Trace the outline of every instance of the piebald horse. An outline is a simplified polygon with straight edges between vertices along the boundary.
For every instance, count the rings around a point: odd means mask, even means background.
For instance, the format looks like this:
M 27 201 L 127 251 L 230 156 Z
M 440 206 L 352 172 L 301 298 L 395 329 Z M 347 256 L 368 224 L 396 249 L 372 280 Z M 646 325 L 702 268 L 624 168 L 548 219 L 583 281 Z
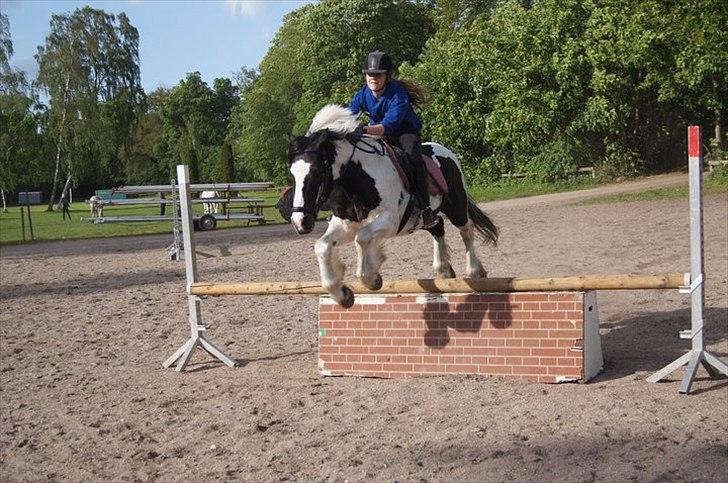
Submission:
M 383 239 L 413 232 L 422 226 L 419 209 L 410 202 L 412 196 L 379 139 L 365 135 L 360 137 L 351 135 L 359 124 L 358 117 L 342 106 L 328 104 L 316 114 L 306 135 L 292 138 L 289 148 L 290 171 L 295 181 L 291 223 L 299 234 L 311 233 L 321 206 L 328 200 L 333 215 L 325 233 L 315 244 L 322 285 L 338 304 L 348 308 L 354 304 L 354 293 L 343 281 L 346 270 L 336 250 L 343 244 L 355 241 L 358 256 L 357 275 L 364 286 L 377 291 L 382 285 L 380 268 L 385 259 L 382 247 Z M 441 170 L 447 184 L 447 194 L 430 190 L 430 207 L 446 216 L 459 230 L 466 249 L 466 277 L 480 278 L 488 276 L 475 251 L 474 240 L 476 234 L 486 242 L 497 242 L 498 230 L 491 220 L 467 196 L 462 168 L 455 154 L 437 143 L 423 143 L 422 152 L 433 159 Z M 434 237 L 433 268 L 437 278 L 454 278 L 455 274 L 450 263 L 450 253 L 444 237 L 444 223 L 441 216 L 438 224 L 426 230 Z

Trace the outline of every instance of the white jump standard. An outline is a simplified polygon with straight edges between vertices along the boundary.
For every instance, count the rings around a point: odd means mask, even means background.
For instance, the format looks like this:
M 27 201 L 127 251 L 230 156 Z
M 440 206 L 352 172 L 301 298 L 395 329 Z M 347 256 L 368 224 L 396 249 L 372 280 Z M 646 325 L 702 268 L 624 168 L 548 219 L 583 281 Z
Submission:
M 728 366 L 714 355 L 705 350 L 703 327 L 704 301 L 704 286 L 703 219 L 702 194 L 702 175 L 703 161 L 701 151 L 701 131 L 700 126 L 688 126 L 688 151 L 690 195 L 690 236 L 691 266 L 690 283 L 681 291 L 691 294 L 691 329 L 688 335 L 692 342 L 691 350 L 682 356 L 647 378 L 647 382 L 658 382 L 687 363 L 688 366 L 679 389 L 680 393 L 689 393 L 691 387 L 699 365 L 702 364 L 711 377 L 716 378 L 720 373 L 728 377 Z
M 202 323 L 200 300 L 197 296 L 189 294 L 188 299 L 190 338 L 169 358 L 163 364 L 166 369 L 176 362 L 176 371 L 180 372 L 184 370 L 196 348 L 200 346 L 212 356 L 221 361 L 230 367 L 234 367 L 237 363 L 201 334 L 209 328 Z M 179 189 L 184 251 L 187 284 L 195 283 L 197 279 L 196 252 L 193 234 L 191 203 L 189 193 L 189 171 L 187 165 L 178 165 L 177 170 Z

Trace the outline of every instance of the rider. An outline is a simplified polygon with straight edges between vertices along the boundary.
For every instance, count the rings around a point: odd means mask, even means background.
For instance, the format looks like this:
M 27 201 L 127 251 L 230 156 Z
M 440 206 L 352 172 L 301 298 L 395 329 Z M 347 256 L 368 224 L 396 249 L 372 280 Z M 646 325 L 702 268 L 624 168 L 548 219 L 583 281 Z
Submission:
M 393 65 L 389 55 L 381 51 L 377 50 L 368 54 L 362 72 L 365 76 L 366 83 L 353 97 L 348 107 L 353 114 L 366 113 L 370 119 L 369 125 L 362 128 L 362 132 L 370 135 L 386 137 L 391 143 L 402 148 L 410 158 L 414 166 L 416 187 L 413 191 L 421 210 L 423 228 L 430 228 L 438 223 L 439 219 L 430 208 L 426 177 L 426 169 L 421 154 L 421 135 L 422 121 L 413 109 L 413 104 L 418 104 L 424 101 L 422 94 L 409 85 L 393 78 Z

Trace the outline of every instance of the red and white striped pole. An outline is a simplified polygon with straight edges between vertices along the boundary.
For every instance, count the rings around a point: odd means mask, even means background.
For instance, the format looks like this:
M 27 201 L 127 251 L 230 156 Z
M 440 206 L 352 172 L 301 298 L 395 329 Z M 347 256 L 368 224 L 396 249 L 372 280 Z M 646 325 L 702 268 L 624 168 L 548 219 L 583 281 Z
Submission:
M 702 187 L 702 177 L 703 161 L 701 151 L 701 126 L 688 126 L 688 156 L 690 197 L 690 247 L 691 253 L 690 284 L 680 291 L 691 294 L 691 328 L 689 336 L 691 340 L 691 350 L 651 376 L 646 379 L 650 382 L 657 382 L 687 363 L 687 368 L 678 392 L 688 394 L 700 364 L 702 364 L 711 377 L 716 377 L 721 373 L 728 376 L 728 366 L 715 356 L 705 350 L 703 329 L 704 325 L 703 315 L 704 311 L 704 279 L 703 222 Z

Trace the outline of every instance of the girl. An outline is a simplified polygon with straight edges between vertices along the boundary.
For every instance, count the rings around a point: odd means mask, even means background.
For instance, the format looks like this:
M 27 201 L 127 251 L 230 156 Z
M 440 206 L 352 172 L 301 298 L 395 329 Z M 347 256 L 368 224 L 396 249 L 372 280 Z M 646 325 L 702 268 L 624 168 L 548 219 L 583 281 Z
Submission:
M 366 113 L 370 120 L 368 126 L 363 127 L 362 133 L 386 137 L 388 141 L 404 150 L 410 158 L 415 170 L 415 188 L 413 193 L 421 210 L 423 230 L 436 225 L 439 219 L 432 211 L 429 205 L 429 195 L 427 190 L 426 171 L 421 155 L 421 135 L 422 121 L 413 109 L 413 105 L 419 105 L 425 101 L 422 92 L 414 85 L 393 79 L 393 65 L 389 55 L 379 50 L 369 53 L 362 70 L 366 83 L 354 96 L 348 107 L 353 114 Z

